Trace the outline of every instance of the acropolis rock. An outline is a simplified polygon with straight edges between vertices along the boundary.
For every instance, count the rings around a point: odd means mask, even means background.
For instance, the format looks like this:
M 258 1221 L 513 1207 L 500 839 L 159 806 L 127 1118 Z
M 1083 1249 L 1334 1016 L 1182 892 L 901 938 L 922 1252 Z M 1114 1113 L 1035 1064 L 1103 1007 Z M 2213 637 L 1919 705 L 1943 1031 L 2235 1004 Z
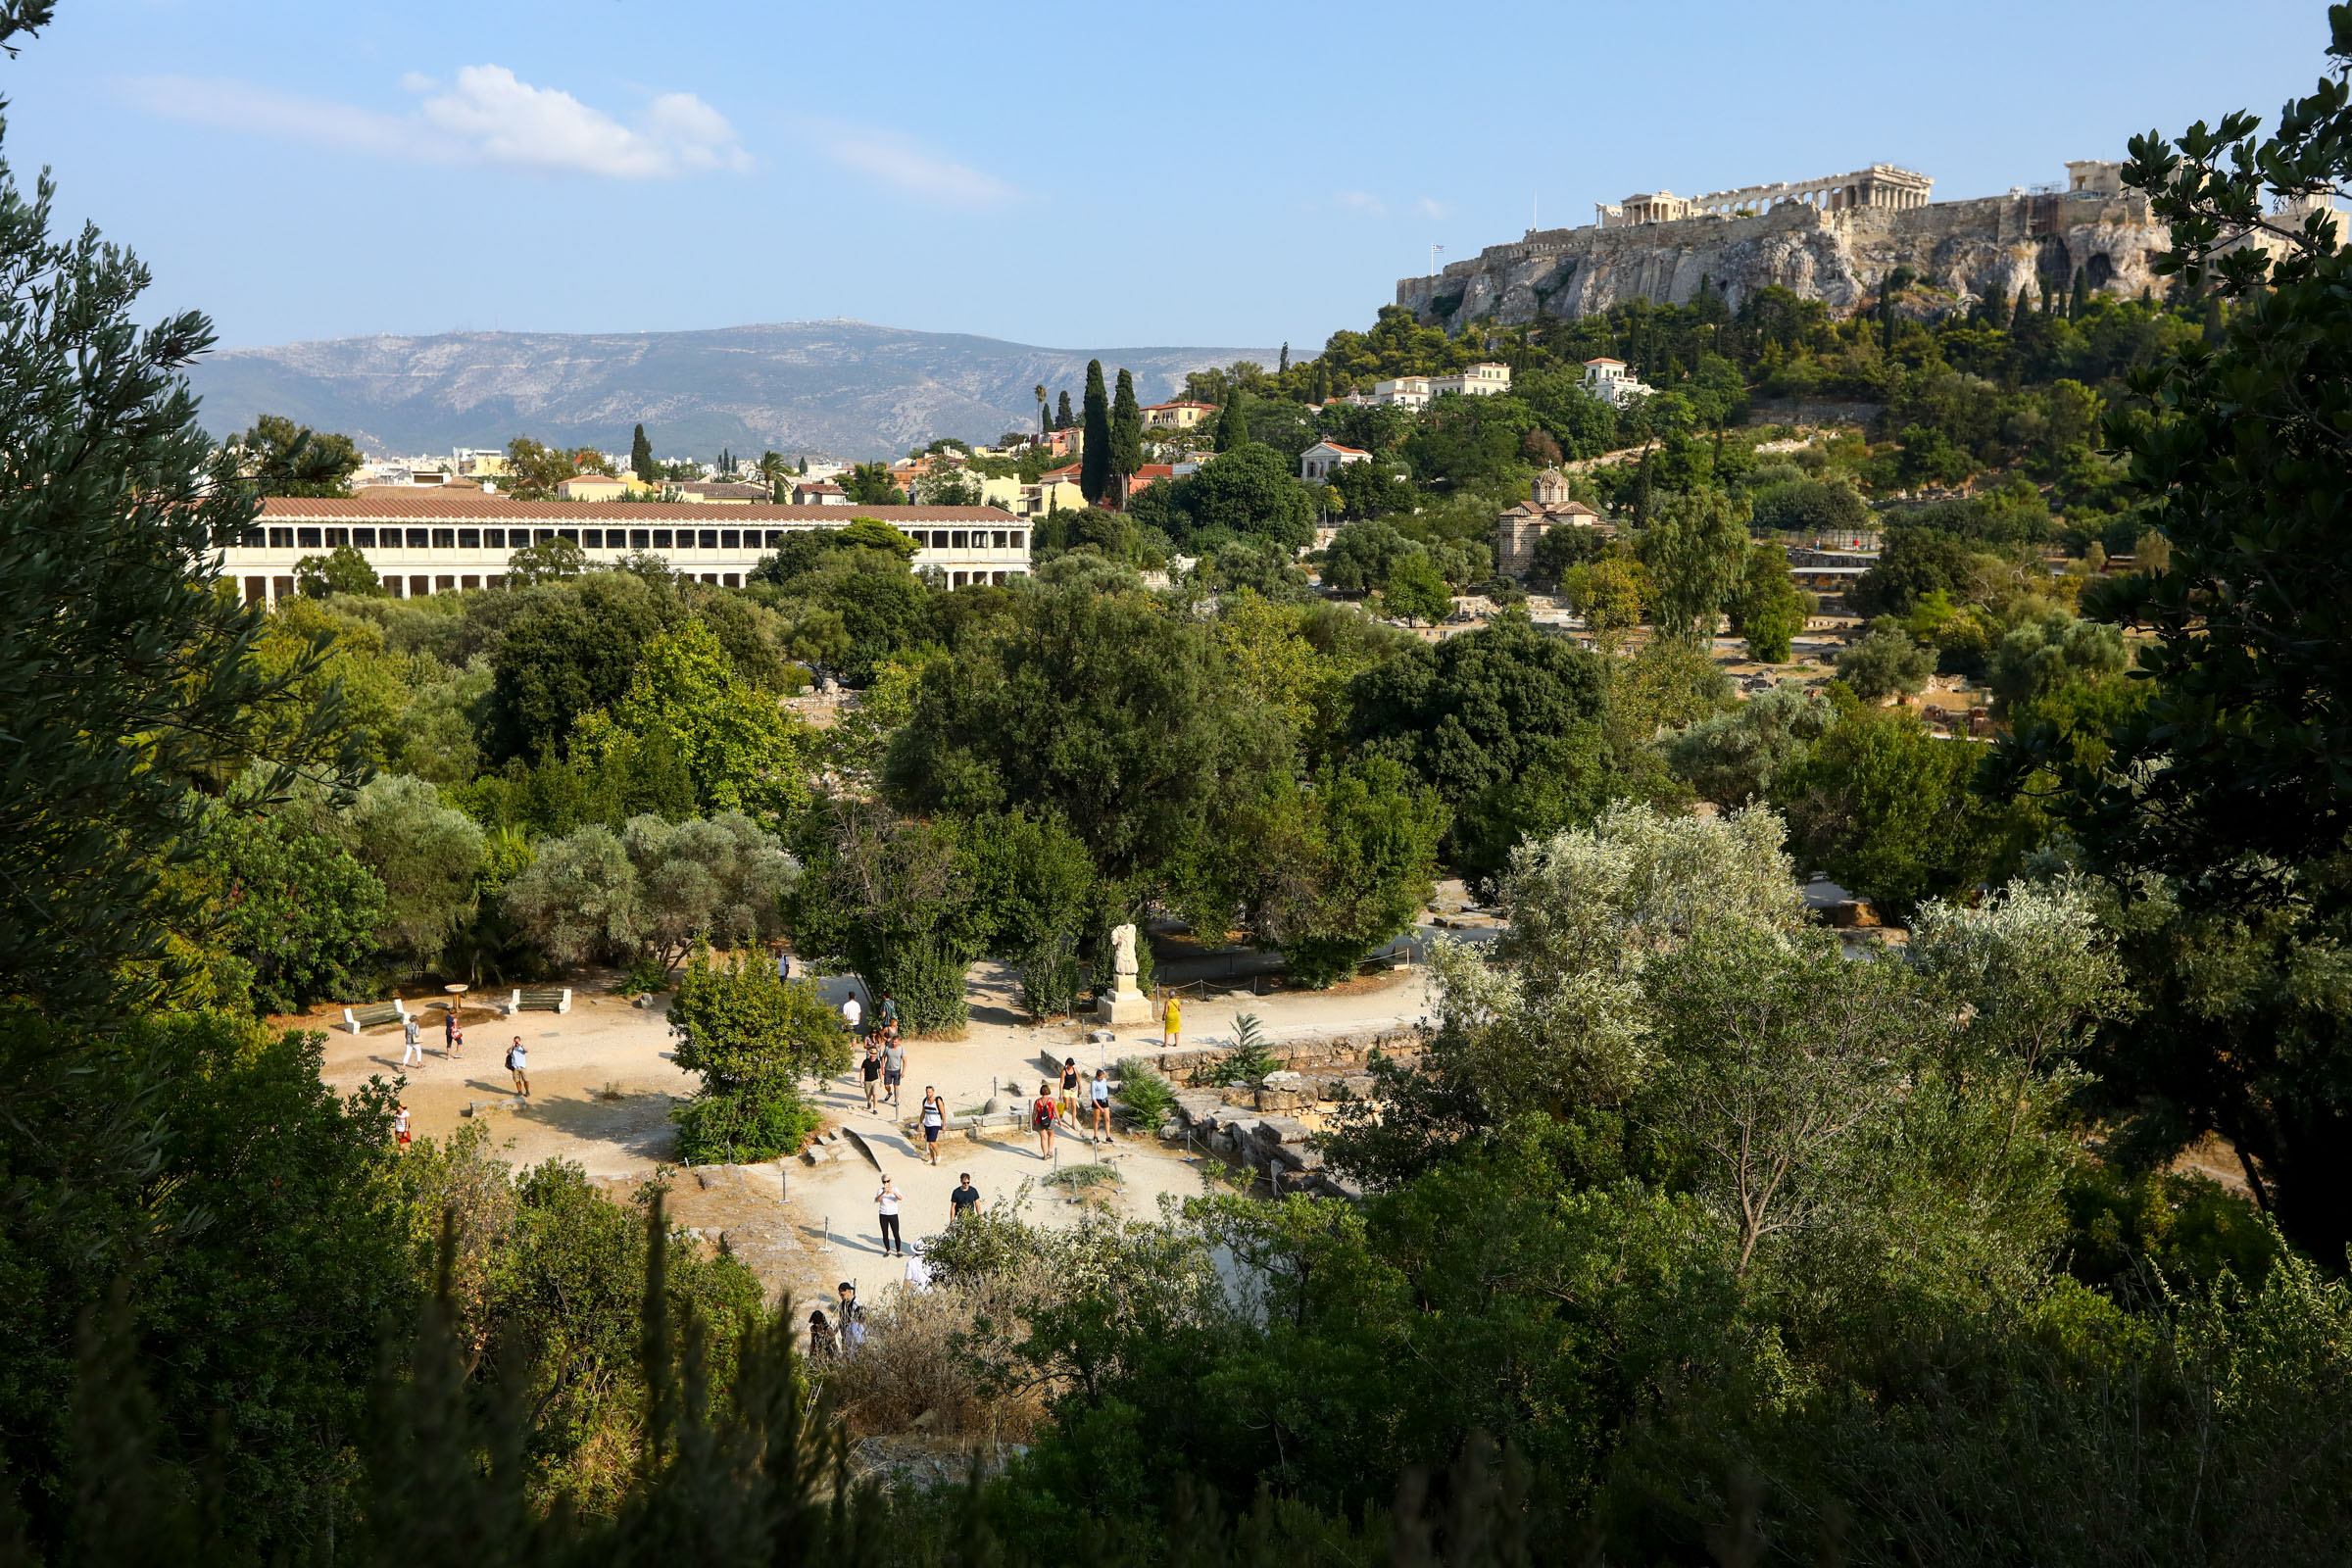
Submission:
M 1448 266 L 1438 275 L 1400 279 L 1396 299 L 1424 322 L 1457 329 L 1485 318 L 1508 326 L 1597 313 L 1634 298 L 1687 304 L 1705 277 L 1735 310 L 1752 292 L 1776 283 L 1843 315 L 1875 299 L 1880 282 L 1899 265 L 1961 294 L 1962 307 L 1994 291 L 2013 300 L 2021 289 L 2064 294 L 2081 268 L 2090 288 L 2136 298 L 2142 289 L 2163 290 L 2150 263 L 2169 244 L 2169 228 L 2151 218 L 2144 195 L 2117 189 L 2110 165 L 2076 165 L 2081 189 L 1896 206 L 1848 206 L 1795 199 L 1746 217 L 1708 213 L 1657 221 L 1626 222 L 1617 207 L 1602 209 L 1602 225 L 1542 230 Z M 1719 199 L 1627 198 L 1634 211 L 1680 211 Z M 1758 187 L 1761 191 L 1809 190 L 1811 186 Z

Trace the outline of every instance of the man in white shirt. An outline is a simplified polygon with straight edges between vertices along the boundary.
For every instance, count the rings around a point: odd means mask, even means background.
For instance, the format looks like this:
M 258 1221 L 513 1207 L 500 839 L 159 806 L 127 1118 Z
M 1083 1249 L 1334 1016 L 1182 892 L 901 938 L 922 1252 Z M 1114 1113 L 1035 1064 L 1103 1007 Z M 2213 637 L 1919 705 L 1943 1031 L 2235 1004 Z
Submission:
M 860 1032 L 862 1010 L 860 1003 L 854 991 L 842 1004 L 841 1012 L 847 1028 L 854 1036 Z

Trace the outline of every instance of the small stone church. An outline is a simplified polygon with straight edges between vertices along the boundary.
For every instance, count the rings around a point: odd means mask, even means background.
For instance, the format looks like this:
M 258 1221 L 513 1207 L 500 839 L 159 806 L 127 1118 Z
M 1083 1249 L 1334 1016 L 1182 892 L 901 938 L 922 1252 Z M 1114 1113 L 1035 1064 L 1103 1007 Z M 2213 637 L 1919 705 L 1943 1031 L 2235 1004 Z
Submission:
M 1556 468 L 1547 468 L 1534 477 L 1531 498 L 1503 512 L 1497 518 L 1494 557 L 1497 575 L 1519 575 L 1531 566 L 1536 542 L 1552 526 L 1595 527 L 1605 525 L 1598 512 L 1571 498 L 1568 478 Z

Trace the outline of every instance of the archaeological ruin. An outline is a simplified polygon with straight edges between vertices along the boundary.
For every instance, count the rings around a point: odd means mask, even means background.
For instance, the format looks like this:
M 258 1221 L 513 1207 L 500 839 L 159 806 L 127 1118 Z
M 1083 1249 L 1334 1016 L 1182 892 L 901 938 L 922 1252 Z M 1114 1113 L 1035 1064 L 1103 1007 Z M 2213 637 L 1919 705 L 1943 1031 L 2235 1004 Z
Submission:
M 2152 219 L 2144 195 L 2122 187 L 2120 163 L 2081 160 L 2067 165 L 2067 183 L 1962 201 L 1931 201 L 1931 176 L 1886 164 L 1824 178 L 1741 187 L 1688 198 L 1661 190 L 1599 206 L 1591 226 L 1538 230 L 1396 286 L 1396 301 L 1426 322 L 1455 329 L 1477 320 L 1523 326 L 1544 318 L 1574 318 L 1640 297 L 1657 303 L 1688 303 L 1704 279 L 1734 307 L 1757 289 L 1778 284 L 1843 314 L 1874 300 L 1881 281 L 1900 266 L 1938 285 L 1950 308 L 1963 308 L 1991 293 L 2069 289 L 2079 269 L 2091 289 L 2133 294 L 2159 286 L 2150 264 L 2169 242 L 2168 227 Z

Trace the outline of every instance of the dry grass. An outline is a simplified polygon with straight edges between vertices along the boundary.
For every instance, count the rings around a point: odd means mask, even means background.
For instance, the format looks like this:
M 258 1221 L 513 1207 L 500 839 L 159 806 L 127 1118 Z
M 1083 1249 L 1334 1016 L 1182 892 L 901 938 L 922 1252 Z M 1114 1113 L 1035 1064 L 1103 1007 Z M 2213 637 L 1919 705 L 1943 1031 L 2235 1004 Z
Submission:
M 1015 1374 L 1012 1358 L 1004 1352 L 1005 1336 L 1013 1330 L 1024 1283 L 1006 1280 L 984 1291 L 944 1286 L 925 1293 L 896 1290 L 867 1314 L 868 1340 L 854 1358 L 834 1365 L 824 1376 L 854 1435 L 861 1437 L 922 1431 L 934 1436 L 968 1436 L 1014 1443 L 1026 1443 L 1046 1418 L 1050 1390 Z

